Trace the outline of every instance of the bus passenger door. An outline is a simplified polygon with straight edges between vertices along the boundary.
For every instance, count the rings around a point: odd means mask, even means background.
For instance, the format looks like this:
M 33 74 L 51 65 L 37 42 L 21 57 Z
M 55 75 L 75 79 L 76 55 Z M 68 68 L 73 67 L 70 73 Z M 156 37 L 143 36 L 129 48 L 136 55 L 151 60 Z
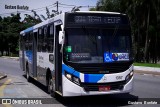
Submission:
M 33 50 L 32 48 L 33 52 L 33 63 L 32 61 L 33 65 L 32 68 L 33 66 L 32 70 L 33 69 L 32 71 L 33 73 L 33 77 L 37 77 L 37 34 L 39 33 L 35 32 L 33 34 L 33 48 L 32 46 Z
M 62 94 L 62 53 L 60 52 L 61 46 L 59 43 L 59 31 L 61 31 L 61 26 L 59 25 L 58 24 L 55 28 L 55 54 L 54 52 L 55 58 L 55 90 L 61 92 Z

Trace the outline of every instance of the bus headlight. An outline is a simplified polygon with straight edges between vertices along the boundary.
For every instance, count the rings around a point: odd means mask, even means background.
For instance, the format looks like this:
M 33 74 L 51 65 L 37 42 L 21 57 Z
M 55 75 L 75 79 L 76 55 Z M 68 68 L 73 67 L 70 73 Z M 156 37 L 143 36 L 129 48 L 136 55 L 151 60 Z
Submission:
M 78 85 L 80 85 L 80 79 L 74 76 L 67 72 L 65 72 L 65 77 L 71 81 Z
M 127 84 L 128 80 L 129 82 L 130 80 L 133 76 L 133 75 L 134 74 L 132 70 L 126 77 L 125 79 Z
M 67 73 L 65 73 L 66 78 L 70 80 L 72 80 L 72 75 Z
M 132 70 L 129 75 L 132 77 L 134 73 L 133 72 Z

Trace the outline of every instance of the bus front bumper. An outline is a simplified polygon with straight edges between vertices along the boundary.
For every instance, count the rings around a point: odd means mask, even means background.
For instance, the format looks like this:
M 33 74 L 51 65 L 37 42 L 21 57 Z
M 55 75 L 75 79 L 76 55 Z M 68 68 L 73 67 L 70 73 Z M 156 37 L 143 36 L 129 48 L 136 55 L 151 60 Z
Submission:
M 80 96 L 95 95 L 111 94 L 127 93 L 131 92 L 133 89 L 133 77 L 124 85 L 122 89 L 111 90 L 107 91 L 87 91 L 83 88 L 85 87 L 82 87 L 74 83 L 69 80 L 63 75 L 63 96 L 65 97 Z

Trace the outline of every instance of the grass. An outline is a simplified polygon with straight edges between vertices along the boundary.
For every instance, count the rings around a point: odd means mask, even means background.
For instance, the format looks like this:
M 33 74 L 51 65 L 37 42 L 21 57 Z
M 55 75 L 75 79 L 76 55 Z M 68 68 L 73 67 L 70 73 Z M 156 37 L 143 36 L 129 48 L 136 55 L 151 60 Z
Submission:
M 12 54 L 9 56 L 14 57 L 19 57 L 19 55 L 17 54 Z
M 141 66 L 152 67 L 156 67 L 160 68 L 160 64 L 156 64 L 148 63 L 134 63 L 135 66 Z

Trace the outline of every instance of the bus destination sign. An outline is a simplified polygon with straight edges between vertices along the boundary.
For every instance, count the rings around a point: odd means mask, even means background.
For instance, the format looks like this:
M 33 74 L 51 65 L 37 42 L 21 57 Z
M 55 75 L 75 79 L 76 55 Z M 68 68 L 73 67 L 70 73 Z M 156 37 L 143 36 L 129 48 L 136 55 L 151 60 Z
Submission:
M 119 17 L 108 17 L 94 16 L 74 16 L 74 22 L 77 23 L 87 23 L 85 22 L 90 23 L 100 23 L 113 24 L 119 24 L 121 22 L 121 18 Z
M 102 24 L 100 25 L 106 24 L 110 25 L 111 23 L 112 25 L 119 24 L 128 24 L 128 20 L 126 15 L 118 15 L 120 14 L 116 15 L 110 15 L 106 14 L 102 15 L 96 14 L 68 14 L 67 19 L 67 24 L 79 25 L 84 24 L 92 24 L 90 25 L 95 24 Z

